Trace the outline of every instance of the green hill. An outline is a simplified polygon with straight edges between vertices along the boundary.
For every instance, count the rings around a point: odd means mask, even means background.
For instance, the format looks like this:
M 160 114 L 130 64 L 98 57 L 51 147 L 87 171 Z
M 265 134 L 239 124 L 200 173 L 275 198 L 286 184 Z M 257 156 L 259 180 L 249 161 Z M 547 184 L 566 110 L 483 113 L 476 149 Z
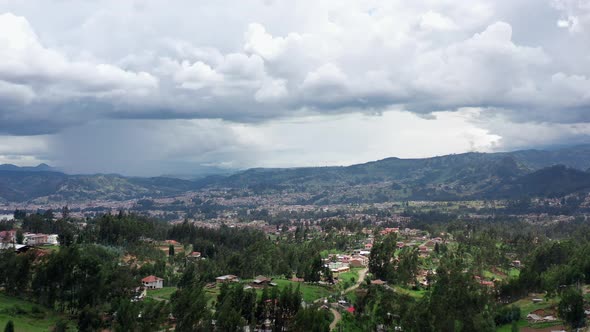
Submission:
M 33 168 L 14 169 L 12 165 L 0 167 L 0 201 L 28 201 L 36 199 L 67 201 L 77 201 L 97 199 L 123 200 L 133 198 L 170 196 L 204 188 L 245 188 L 257 193 L 295 192 L 308 194 L 311 198 L 299 202 L 321 204 L 333 203 L 380 202 L 395 200 L 446 200 L 490 198 L 509 198 L 527 196 L 556 196 L 590 189 L 590 175 L 585 170 L 590 169 L 590 145 L 548 151 L 536 150 L 496 153 L 465 153 L 419 159 L 389 158 L 372 162 L 344 167 L 268 168 L 254 168 L 228 176 L 216 175 L 193 181 L 166 177 L 143 178 L 114 175 L 69 175 L 54 171 L 46 165 Z

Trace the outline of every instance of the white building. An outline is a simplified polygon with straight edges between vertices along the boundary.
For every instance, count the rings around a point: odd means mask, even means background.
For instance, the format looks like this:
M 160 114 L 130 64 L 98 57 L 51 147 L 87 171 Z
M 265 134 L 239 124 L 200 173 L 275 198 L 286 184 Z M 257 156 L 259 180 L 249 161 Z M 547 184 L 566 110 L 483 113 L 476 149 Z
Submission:
M 151 275 L 147 277 L 146 277 L 141 280 L 144 287 L 148 289 L 159 289 L 163 288 L 163 283 L 164 279 Z

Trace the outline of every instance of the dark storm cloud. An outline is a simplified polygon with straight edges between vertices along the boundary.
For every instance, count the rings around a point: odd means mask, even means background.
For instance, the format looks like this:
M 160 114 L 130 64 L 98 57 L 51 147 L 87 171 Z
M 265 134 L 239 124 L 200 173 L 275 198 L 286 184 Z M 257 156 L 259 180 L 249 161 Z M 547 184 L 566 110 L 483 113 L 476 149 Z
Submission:
M 155 0 L 133 1 L 101 0 L 80 2 L 56 1 L 49 4 L 39 1 L 19 2 L 0 0 L 0 135 L 54 135 L 57 141 L 84 133 L 79 128 L 107 122 L 119 132 L 126 132 L 121 126 L 136 124 L 141 120 L 168 121 L 163 127 L 182 123 L 174 120 L 215 119 L 223 123 L 256 125 L 288 118 L 345 114 L 380 114 L 392 109 L 402 109 L 427 118 L 432 112 L 456 112 L 469 107 L 478 110 L 470 119 L 493 134 L 501 132 L 492 118 L 520 125 L 555 126 L 562 134 L 554 134 L 555 140 L 583 140 L 586 134 L 578 129 L 590 121 L 590 8 L 585 1 L 557 0 L 490 1 L 381 1 L 263 1 L 259 0 L 202 2 L 188 1 L 167 2 Z M 220 149 L 218 136 L 226 133 L 220 126 L 217 131 L 198 127 L 209 135 L 198 143 Z M 198 161 L 212 163 L 235 150 L 229 149 L 219 154 Z M 240 151 L 247 150 L 238 139 L 225 142 Z M 517 131 L 503 130 L 501 142 L 507 142 Z M 247 154 L 234 152 L 239 160 Z M 109 125 L 99 129 L 109 133 Z

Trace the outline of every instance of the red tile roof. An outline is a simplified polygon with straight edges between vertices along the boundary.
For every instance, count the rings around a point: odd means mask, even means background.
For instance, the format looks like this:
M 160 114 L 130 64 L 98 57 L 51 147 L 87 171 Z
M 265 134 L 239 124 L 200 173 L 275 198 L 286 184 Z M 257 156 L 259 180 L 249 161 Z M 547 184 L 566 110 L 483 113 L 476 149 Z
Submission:
M 147 277 L 146 277 L 141 280 L 143 282 L 149 283 L 159 281 L 157 280 L 162 280 L 164 279 L 151 275 Z

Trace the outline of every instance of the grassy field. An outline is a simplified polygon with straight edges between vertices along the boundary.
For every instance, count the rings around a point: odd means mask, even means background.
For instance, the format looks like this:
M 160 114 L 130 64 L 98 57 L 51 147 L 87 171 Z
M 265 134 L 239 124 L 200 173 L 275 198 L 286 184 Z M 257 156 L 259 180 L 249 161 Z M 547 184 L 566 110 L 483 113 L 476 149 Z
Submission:
M 496 331 L 499 332 L 511 332 L 512 330 L 512 326 L 511 324 L 507 324 L 496 328 Z M 517 322 L 517 323 L 518 328 L 520 329 L 528 326 L 528 322 L 526 320 L 522 319 Z
M 280 279 L 276 279 L 272 281 L 277 284 L 280 289 L 291 285 L 295 290 L 299 284 L 302 294 L 305 302 L 310 303 L 320 298 L 329 296 L 333 291 L 327 287 L 316 285 L 311 285 L 303 283 L 299 283 L 288 280 Z
M 519 328 L 529 327 L 542 329 L 543 328 L 562 325 L 562 321 L 539 323 L 530 323 L 526 320 L 526 316 L 530 313 L 538 309 L 544 309 L 548 308 L 555 307 L 559 301 L 559 298 L 553 298 L 542 301 L 544 302 L 535 303 L 531 302 L 533 297 L 528 297 L 508 305 L 515 305 L 521 308 L 521 320 L 518 321 Z M 511 331 L 511 325 L 507 324 L 499 327 L 496 330 L 500 332 Z M 543 296 L 537 296 L 541 298 Z
M 426 292 L 426 290 L 412 290 L 404 288 L 398 286 L 394 286 L 395 291 L 402 294 L 405 294 L 417 299 L 422 298 Z
M 359 275 L 358 277 L 358 272 L 362 269 L 360 268 L 354 268 L 347 272 L 341 273 L 337 276 L 339 280 L 339 285 L 342 285 L 341 289 L 343 290 L 353 285 L 358 281 Z
M 12 297 L 7 296 L 0 292 L 0 328 L 2 331 L 9 320 L 13 320 L 15 327 L 15 331 L 20 332 L 35 332 L 40 331 L 47 332 L 53 327 L 60 318 L 65 318 L 65 316 L 60 315 L 53 311 L 33 303 Z M 74 330 L 74 324 L 70 322 L 70 327 Z
M 218 301 L 217 300 L 217 298 L 220 292 L 218 287 L 214 287 L 216 288 L 206 288 L 205 290 L 205 294 L 207 298 L 207 306 L 211 308 L 213 307 L 214 302 Z
M 171 295 L 178 289 L 175 287 L 163 287 L 162 289 L 158 289 L 150 290 L 147 291 L 147 297 L 158 299 L 168 300 L 169 302 Z

